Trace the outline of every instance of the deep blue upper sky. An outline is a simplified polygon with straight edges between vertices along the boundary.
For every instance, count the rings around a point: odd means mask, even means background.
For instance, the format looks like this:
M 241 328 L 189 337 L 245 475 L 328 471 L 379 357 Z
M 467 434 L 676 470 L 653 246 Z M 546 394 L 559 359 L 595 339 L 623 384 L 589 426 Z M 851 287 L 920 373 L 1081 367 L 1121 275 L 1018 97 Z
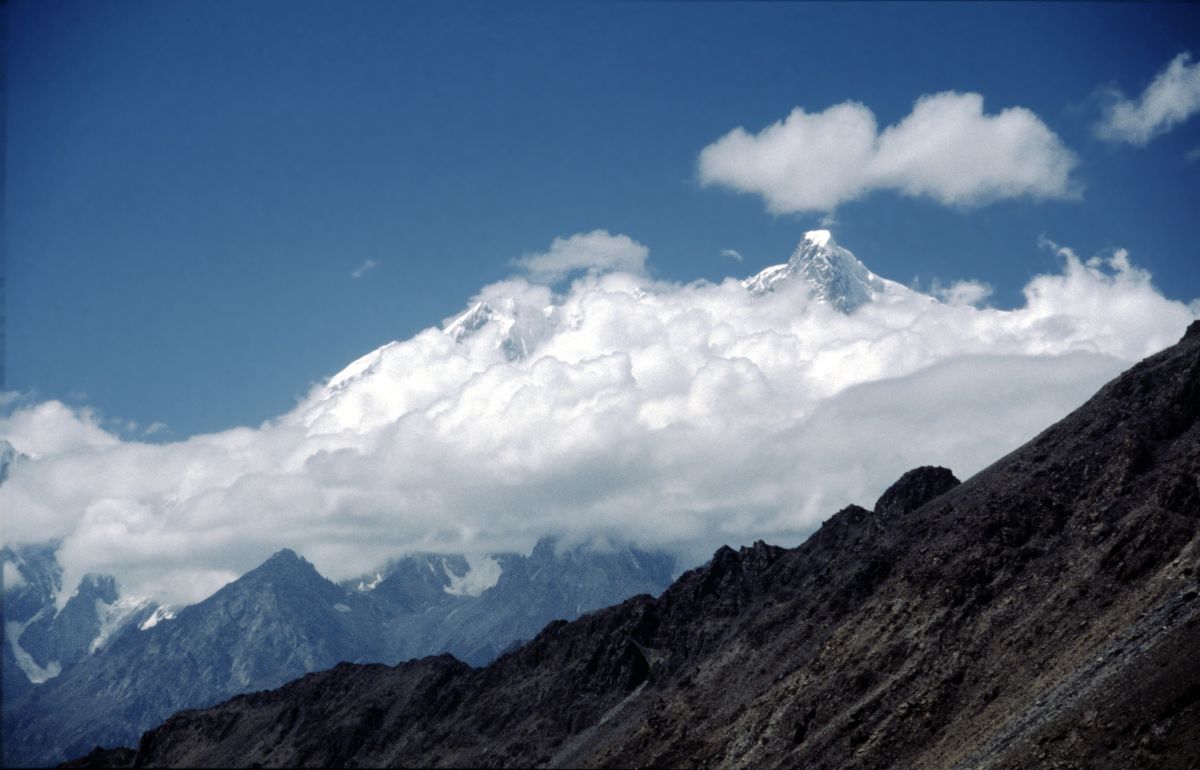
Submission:
M 902 282 L 976 278 L 994 285 L 997 305 L 1012 306 L 1029 276 L 1057 269 L 1057 257 L 1037 245 L 1043 234 L 1086 255 L 1122 245 L 1172 299 L 1200 298 L 1200 256 L 1194 231 L 1200 209 L 1200 162 L 1185 159 L 1200 143 L 1198 117 L 1140 147 L 1102 142 L 1093 134 L 1105 86 L 1136 96 L 1177 53 L 1200 55 L 1200 5 L 1071 4 L 427 4 L 381 2 L 17 2 L 9 7 L 7 138 L 8 388 L 95 407 L 106 417 L 169 423 L 161 439 L 262 421 L 286 410 L 309 385 L 385 341 L 403 338 L 461 309 L 473 291 L 512 272 L 509 259 L 545 249 L 554 237 L 605 227 L 648 245 L 653 275 L 679 281 L 747 274 L 784 259 L 819 215 L 772 216 L 758 197 L 698 185 L 698 151 L 738 125 L 755 132 L 800 106 L 815 112 L 845 100 L 861 100 L 885 126 L 905 117 L 917 96 L 949 90 L 980 92 L 989 113 L 1017 105 L 1031 109 L 1080 157 L 1081 201 L 1009 201 L 963 211 L 882 191 L 838 208 L 835 234 L 877 273 Z M 380 264 L 356 280 L 349 274 L 368 259 Z M 741 265 L 719 254 L 728 247 L 746 255 Z

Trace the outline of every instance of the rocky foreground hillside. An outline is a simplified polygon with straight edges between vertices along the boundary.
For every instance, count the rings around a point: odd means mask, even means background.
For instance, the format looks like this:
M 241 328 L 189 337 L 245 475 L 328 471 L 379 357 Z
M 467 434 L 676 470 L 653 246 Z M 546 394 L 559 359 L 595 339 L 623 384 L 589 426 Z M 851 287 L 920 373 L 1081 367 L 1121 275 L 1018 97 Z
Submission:
M 761 766 L 836 768 L 1200 767 L 1200 543 L 1200 321 L 1179 344 L 1133 367 L 1060 423 L 961 485 L 939 468 L 907 473 L 870 511 L 852 505 L 833 516 L 802 546 L 788 551 L 761 543 L 736 551 L 723 547 L 706 566 L 686 573 L 658 599 L 643 595 L 569 623 L 551 623 L 530 643 L 478 670 L 445 655 L 391 667 L 344 665 L 204 710 L 182 712 L 143 736 L 137 749 L 94 753 L 88 761 L 161 766 Z

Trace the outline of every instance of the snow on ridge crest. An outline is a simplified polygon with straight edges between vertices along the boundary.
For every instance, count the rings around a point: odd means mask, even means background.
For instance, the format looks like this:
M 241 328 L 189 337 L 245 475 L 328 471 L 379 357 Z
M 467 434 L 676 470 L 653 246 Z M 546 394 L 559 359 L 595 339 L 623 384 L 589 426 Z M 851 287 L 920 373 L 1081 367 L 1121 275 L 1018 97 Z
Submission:
M 581 322 L 581 308 L 566 298 L 555 296 L 549 287 L 532 285 L 519 278 L 486 286 L 464 310 L 406 342 L 391 342 L 357 359 L 332 378 L 302 412 L 301 420 L 308 430 L 327 435 L 352 427 L 357 429 L 389 423 L 405 413 L 430 407 L 439 399 L 439 382 L 426 374 L 413 372 L 409 367 L 417 349 L 436 357 L 448 354 L 447 344 L 466 354 L 461 363 L 467 367 L 486 366 L 498 351 L 503 360 L 513 364 L 532 360 L 540 348 L 561 333 L 570 333 Z M 754 297 L 772 292 L 786 283 L 805 283 L 812 298 L 848 315 L 864 305 L 887 297 L 890 301 L 912 297 L 913 291 L 873 274 L 850 251 L 838 245 L 829 229 L 806 231 L 790 259 L 741 282 Z M 627 294 L 639 302 L 651 295 L 620 274 L 609 274 L 596 286 L 600 291 Z
M 392 341 L 356 359 L 336 374 L 326 383 L 325 391 L 329 393 L 344 387 L 347 383 L 377 369 L 385 351 L 399 343 Z
M 176 610 L 170 607 L 160 605 L 155 608 L 152 614 L 139 624 L 138 630 L 143 631 L 148 630 L 163 621 L 173 620 L 176 614 Z
M 443 588 L 445 593 L 456 596 L 476 597 L 497 584 L 502 573 L 502 566 L 493 556 L 483 556 L 475 558 L 468 558 L 468 569 L 463 575 L 458 575 L 447 565 L 446 560 L 442 558 L 442 568 L 450 583 Z
M 496 316 L 496 311 L 486 301 L 480 300 L 446 326 L 444 332 L 458 343 L 473 332 L 481 328 Z
M 499 295 L 488 300 L 480 299 L 444 327 L 443 332 L 456 342 L 462 343 L 478 334 L 486 333 L 495 338 L 493 346 L 502 352 L 507 361 L 516 361 L 526 358 L 539 341 L 549 335 L 555 326 L 557 312 L 554 304 L 539 306 L 520 301 L 517 297 Z
M 874 274 L 851 252 L 838 244 L 828 229 L 807 231 L 787 263 L 769 267 L 742 282 L 743 286 L 756 296 L 772 292 L 784 283 L 798 277 L 807 284 L 809 293 L 816 302 L 825 303 L 848 315 L 867 303 L 875 301 L 886 295 L 912 294 L 911 290 Z
M 101 623 L 97 635 L 90 643 L 88 653 L 94 653 L 106 645 L 109 640 L 126 625 L 134 620 L 141 611 L 149 608 L 152 603 L 149 599 L 120 598 L 110 603 L 99 599 L 95 600 L 95 613 Z M 152 625 L 165 617 L 165 613 L 160 616 L 157 605 L 150 615 L 138 625 L 139 630 L 145 630 L 149 622 L 154 618 Z

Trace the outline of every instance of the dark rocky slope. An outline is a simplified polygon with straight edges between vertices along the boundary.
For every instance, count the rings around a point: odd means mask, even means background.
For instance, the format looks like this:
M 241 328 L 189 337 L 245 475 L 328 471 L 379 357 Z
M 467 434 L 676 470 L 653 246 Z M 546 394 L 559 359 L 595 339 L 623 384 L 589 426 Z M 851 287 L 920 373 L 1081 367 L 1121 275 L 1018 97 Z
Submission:
M 643 595 L 569 623 L 551 623 L 533 641 L 481 670 L 445 656 L 393 667 L 344 665 L 303 678 L 275 691 L 242 696 L 210 709 L 180 713 L 143 736 L 135 757 L 137 765 L 526 766 L 789 766 L 819 768 L 1199 767 L 1200 763 L 1200 600 L 1200 424 L 1200 321 L 1179 344 L 1133 367 L 1068 417 L 960 486 L 936 468 L 907 476 L 870 511 L 852 505 L 832 517 L 804 545 L 790 551 L 766 545 L 719 550 L 708 565 L 685 574 L 658 599 Z M 96 763 L 122 758 L 98 752 Z

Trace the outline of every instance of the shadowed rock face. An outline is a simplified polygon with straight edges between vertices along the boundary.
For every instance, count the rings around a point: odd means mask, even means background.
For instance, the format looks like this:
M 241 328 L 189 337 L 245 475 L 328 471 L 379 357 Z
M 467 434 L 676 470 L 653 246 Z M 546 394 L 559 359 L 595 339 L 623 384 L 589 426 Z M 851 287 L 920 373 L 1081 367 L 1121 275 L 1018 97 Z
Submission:
M 923 466 L 907 472 L 884 492 L 875 505 L 875 513 L 881 516 L 903 515 L 917 509 L 929 501 L 957 486 L 960 482 L 948 468 L 931 466 Z
M 683 574 L 658 600 L 643 595 L 568 623 L 551 623 L 534 640 L 483 669 L 471 669 L 445 656 L 389 667 L 346 665 L 205 710 L 180 713 L 141 738 L 137 765 L 588 766 L 694 766 L 846 768 L 1200 767 L 1200 540 L 1200 423 L 1200 323 L 1179 344 L 1134 366 L 1067 418 L 961 485 L 939 469 L 917 469 L 887 492 L 874 512 L 853 505 L 835 514 L 800 548 L 721 548 L 707 565 Z

